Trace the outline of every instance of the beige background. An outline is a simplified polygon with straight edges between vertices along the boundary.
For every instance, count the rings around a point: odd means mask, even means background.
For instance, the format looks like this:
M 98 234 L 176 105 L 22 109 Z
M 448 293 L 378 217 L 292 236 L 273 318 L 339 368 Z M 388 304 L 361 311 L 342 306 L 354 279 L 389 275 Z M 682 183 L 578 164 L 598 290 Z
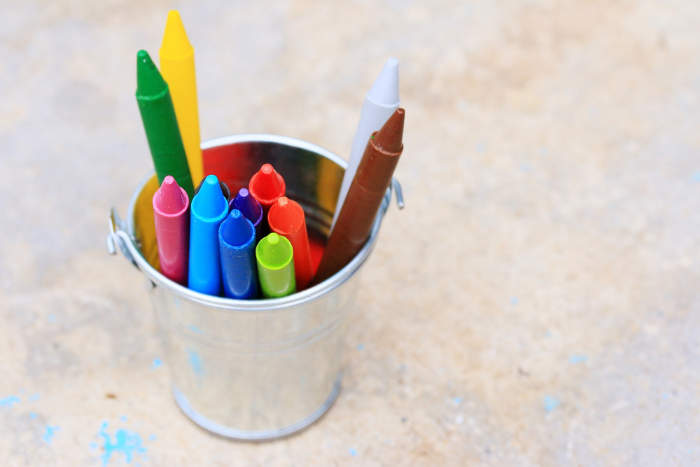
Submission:
M 1 185 L 0 298 L 0 462 L 4 465 L 101 465 L 105 439 L 99 435 L 103 421 L 111 443 L 120 428 L 138 436 L 145 452 L 135 453 L 131 465 L 697 465 L 700 461 L 700 311 L 698 245 L 700 221 L 700 4 L 695 1 L 620 1 L 326 2 L 294 1 L 260 5 L 255 2 L 4 2 L 0 19 L 0 165 L 5 183 Z M 326 418 L 298 436 L 266 444 L 235 443 L 205 434 L 180 414 L 169 395 L 168 364 L 153 364 L 164 357 L 142 277 L 122 258 L 106 254 L 107 210 L 114 204 L 124 213 L 127 200 L 151 164 L 134 97 L 136 50 L 142 47 L 157 55 L 167 9 L 179 7 L 196 51 L 203 139 L 235 133 L 268 132 L 304 138 L 346 156 L 363 96 L 389 54 L 401 60 L 401 99 L 407 110 L 405 153 L 396 173 L 405 188 L 407 208 L 401 212 L 392 207 L 363 278 L 362 307 L 350 322 L 343 393 Z M 108 465 L 125 465 L 124 452 L 114 452 Z

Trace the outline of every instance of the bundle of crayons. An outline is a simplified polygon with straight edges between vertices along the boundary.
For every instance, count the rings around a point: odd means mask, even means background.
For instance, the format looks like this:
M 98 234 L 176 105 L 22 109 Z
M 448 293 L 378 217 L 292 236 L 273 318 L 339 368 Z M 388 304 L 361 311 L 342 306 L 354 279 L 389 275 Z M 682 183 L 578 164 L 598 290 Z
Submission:
M 136 97 L 160 187 L 153 196 L 153 208 L 161 273 L 170 279 L 201 293 L 239 299 L 272 298 L 285 296 L 325 280 L 345 266 L 359 251 L 369 236 L 372 225 L 403 149 L 404 110 L 399 108 L 398 87 L 398 61 L 390 58 L 365 99 L 348 166 L 345 172 L 328 240 L 317 268 L 312 260 L 304 210 L 299 203 L 284 196 L 286 189 L 285 178 L 266 162 L 250 179 L 248 185 L 229 198 L 228 188 L 212 172 L 205 177 L 200 142 L 194 59 L 194 52 L 177 11 L 169 11 L 160 53 L 161 71 L 157 68 L 146 51 L 142 50 L 137 53 L 137 86 Z M 196 192 L 193 181 L 201 181 Z

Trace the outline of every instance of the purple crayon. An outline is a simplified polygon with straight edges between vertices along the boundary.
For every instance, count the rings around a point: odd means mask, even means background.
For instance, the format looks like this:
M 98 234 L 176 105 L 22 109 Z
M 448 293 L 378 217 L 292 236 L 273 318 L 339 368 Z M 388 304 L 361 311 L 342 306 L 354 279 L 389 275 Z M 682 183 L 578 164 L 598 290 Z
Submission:
M 256 231 L 256 241 L 266 234 L 263 231 L 264 226 L 262 222 L 263 216 L 263 209 L 261 205 L 249 192 L 247 188 L 241 188 L 235 198 L 229 202 L 230 209 L 237 209 L 242 213 L 244 217 L 251 221 Z

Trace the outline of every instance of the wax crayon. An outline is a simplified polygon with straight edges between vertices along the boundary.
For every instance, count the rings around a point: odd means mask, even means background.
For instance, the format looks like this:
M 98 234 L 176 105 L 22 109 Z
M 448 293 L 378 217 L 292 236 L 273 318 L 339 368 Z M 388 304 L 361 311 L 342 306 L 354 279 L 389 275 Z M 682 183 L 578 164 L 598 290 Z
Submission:
M 159 183 L 168 175 L 172 175 L 180 186 L 185 190 L 191 199 L 194 189 L 193 185 L 170 94 L 166 83 L 148 54 L 145 50 L 140 50 L 137 54 L 137 84 L 136 97 L 148 142 Z
M 262 294 L 265 298 L 272 298 L 283 297 L 296 291 L 293 255 L 293 249 L 291 243 L 284 237 L 273 232 L 268 235 L 259 241 L 255 251 L 256 255 L 259 283 Z
M 255 253 L 255 230 L 253 224 L 237 209 L 233 209 L 225 220 L 220 225 L 218 235 L 223 287 L 225 296 L 237 299 L 247 299 L 256 298 L 258 294 L 258 283 Z
M 216 176 L 208 175 L 198 193 L 193 199 L 191 205 L 188 287 L 196 291 L 213 295 L 219 295 L 221 287 L 221 274 L 218 233 L 219 226 L 228 213 L 228 203 L 223 194 Z
M 227 202 L 231 199 L 231 195 L 230 190 L 227 185 L 226 183 L 219 179 L 219 183 L 223 196 L 226 198 Z M 199 190 L 204 183 L 205 180 L 202 180 L 200 184 L 201 185 L 196 186 L 195 191 L 195 197 Z
M 164 33 L 159 54 L 162 75 L 169 87 L 192 179 L 196 185 L 203 179 L 203 170 L 198 109 L 194 55 L 194 49 L 189 40 L 178 11 L 172 9 L 168 14 Z
M 266 163 L 250 178 L 248 189 L 250 193 L 262 206 L 266 214 L 271 205 L 281 196 L 285 196 L 286 185 L 284 179 L 274 168 L 271 164 Z
M 230 209 L 238 209 L 247 219 L 251 221 L 256 231 L 256 239 L 262 238 L 262 231 L 263 209 L 259 202 L 252 196 L 250 194 L 247 188 L 241 188 L 235 198 L 231 200 L 229 205 Z
M 305 219 L 304 211 L 300 204 L 283 196 L 278 199 L 271 207 L 268 213 L 268 223 L 272 231 L 284 236 L 289 240 L 293 248 L 294 260 L 295 278 L 298 290 L 302 290 L 306 288 L 313 275 L 308 234 Z
M 189 199 L 185 190 L 180 187 L 172 176 L 166 176 L 162 184 L 153 196 L 152 201 L 160 267 L 162 274 L 176 282 L 185 285 L 187 277 L 188 243 L 189 226 L 188 217 Z
M 404 109 L 398 108 L 379 131 L 374 133 L 370 139 L 335 226 L 331 230 L 325 251 L 314 280 L 317 284 L 334 274 L 348 263 L 361 248 L 368 237 L 374 220 L 403 149 L 402 138 L 405 114 Z
M 388 59 L 379 75 L 364 100 L 357 129 L 353 141 L 347 166 L 341 185 L 331 227 L 335 225 L 360 162 L 371 134 L 380 129 L 399 106 L 399 78 L 398 69 L 399 63 L 397 59 L 392 57 Z

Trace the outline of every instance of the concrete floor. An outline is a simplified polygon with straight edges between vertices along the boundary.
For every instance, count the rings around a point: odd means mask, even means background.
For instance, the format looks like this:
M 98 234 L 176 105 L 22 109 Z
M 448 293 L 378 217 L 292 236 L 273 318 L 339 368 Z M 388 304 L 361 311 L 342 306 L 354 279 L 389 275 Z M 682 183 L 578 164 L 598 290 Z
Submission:
M 601 1 L 345 2 L 323 3 L 300 0 L 260 6 L 253 2 L 17 2 L 4 6 L 0 21 L 0 135 L 5 143 L 0 163 L 7 185 L 0 185 L 2 232 L 0 253 L 0 463 L 6 465 L 359 465 L 698 465 L 700 461 L 700 310 L 698 244 L 700 213 L 700 3 L 692 1 Z M 349 322 L 343 393 L 326 418 L 298 436 L 261 445 L 232 442 L 209 435 L 183 417 L 170 397 L 168 367 L 142 277 L 122 258 L 106 255 L 107 211 L 115 204 L 124 215 L 129 197 L 151 164 L 134 97 L 136 50 L 146 48 L 156 56 L 168 7 L 179 8 L 196 51 L 202 138 L 263 131 L 298 137 L 347 155 L 363 96 L 389 54 L 401 60 L 401 98 L 407 112 L 405 152 L 396 174 L 404 186 L 407 210 L 390 209 L 377 248 L 365 269 L 358 298 L 364 304 Z

